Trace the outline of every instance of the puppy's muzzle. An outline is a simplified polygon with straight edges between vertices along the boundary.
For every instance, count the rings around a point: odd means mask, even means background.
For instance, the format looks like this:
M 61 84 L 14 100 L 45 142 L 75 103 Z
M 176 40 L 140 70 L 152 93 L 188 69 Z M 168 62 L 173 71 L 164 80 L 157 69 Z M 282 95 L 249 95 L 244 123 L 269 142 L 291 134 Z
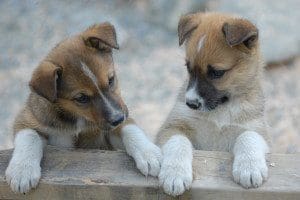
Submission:
M 128 113 L 127 107 L 118 101 L 117 102 L 116 98 L 111 95 L 103 93 L 105 94 L 100 98 L 99 99 L 97 103 L 96 108 L 97 109 L 99 113 L 99 117 L 101 118 L 103 117 L 104 119 L 110 126 L 115 127 L 119 125 L 127 119 Z
M 190 88 L 186 91 L 185 97 L 186 101 L 186 105 L 192 109 L 199 109 L 203 106 L 204 102 L 203 98 L 199 96 L 198 91 L 197 91 L 195 86 Z
M 121 112 L 117 112 L 109 116 L 107 120 L 110 125 L 115 127 L 116 126 L 117 126 L 122 123 L 125 119 L 125 114 Z
M 197 99 L 191 99 L 193 100 L 187 99 L 186 101 L 186 105 L 192 109 L 199 109 L 202 105 L 202 103 Z

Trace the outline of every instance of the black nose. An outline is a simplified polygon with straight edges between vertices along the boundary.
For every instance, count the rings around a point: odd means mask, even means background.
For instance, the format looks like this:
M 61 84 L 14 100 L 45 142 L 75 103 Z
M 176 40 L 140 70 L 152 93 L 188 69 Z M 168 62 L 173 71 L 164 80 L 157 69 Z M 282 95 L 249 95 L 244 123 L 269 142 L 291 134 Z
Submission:
M 197 100 L 188 100 L 186 101 L 186 105 L 193 109 L 199 109 L 197 108 L 201 107 L 201 103 L 196 99 Z
M 120 124 L 124 121 L 125 118 L 123 113 L 121 114 L 117 114 L 111 117 L 111 119 L 109 119 L 109 123 L 113 126 L 116 126 Z

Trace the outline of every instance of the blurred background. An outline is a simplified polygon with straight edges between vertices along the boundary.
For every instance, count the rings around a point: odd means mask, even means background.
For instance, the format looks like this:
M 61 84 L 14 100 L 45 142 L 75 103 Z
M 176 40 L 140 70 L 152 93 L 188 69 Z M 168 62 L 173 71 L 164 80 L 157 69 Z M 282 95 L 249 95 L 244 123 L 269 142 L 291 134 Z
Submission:
M 91 0 L 67 1 L 54 0 L 50 1 L 30 0 L 13 0 L 9 1 L 1 0 L 0 5 L 0 149 L 12 148 L 11 128 L 14 117 L 25 101 L 29 92 L 28 83 L 32 71 L 55 44 L 67 37 L 82 31 L 93 23 L 108 21 L 115 25 L 121 50 L 114 52 L 114 59 L 120 81 L 123 96 L 133 116 L 141 127 L 146 131 L 150 138 L 153 138 L 173 105 L 178 90 L 186 76 L 184 64 L 184 50 L 178 46 L 177 25 L 180 16 L 189 12 L 204 11 L 219 11 L 237 14 L 250 19 L 259 27 L 261 46 L 266 62 L 266 71 L 265 90 L 267 98 L 266 113 L 274 143 L 274 152 L 289 153 L 300 152 L 300 56 L 300 28 L 298 24 L 300 20 L 300 0 L 275 0 L 271 1 L 249 0 L 151 0 L 107 0 L 95 1 Z

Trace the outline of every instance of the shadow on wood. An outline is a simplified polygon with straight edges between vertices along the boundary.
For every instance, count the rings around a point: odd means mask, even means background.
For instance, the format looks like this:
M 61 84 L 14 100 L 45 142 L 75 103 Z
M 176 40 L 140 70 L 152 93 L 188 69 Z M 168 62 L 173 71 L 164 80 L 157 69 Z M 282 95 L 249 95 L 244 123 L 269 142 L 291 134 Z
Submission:
M 158 179 L 151 177 L 146 177 L 139 173 L 134 164 L 133 160 L 123 152 L 117 151 L 86 150 L 80 149 L 72 150 L 64 149 L 60 149 L 48 146 L 45 151 L 42 163 L 42 177 L 37 188 L 26 195 L 16 194 L 11 191 L 4 179 L 5 170 L 11 156 L 12 150 L 8 150 L 0 151 L 0 199 L 118 199 L 173 199 L 166 195 L 158 186 Z M 181 199 L 245 199 L 249 200 L 262 199 L 266 200 L 281 199 L 300 199 L 300 154 L 276 154 L 268 155 L 269 175 L 269 179 L 262 187 L 255 189 L 244 189 L 232 181 L 231 171 L 232 159 L 230 153 L 220 152 L 195 151 L 193 164 L 194 170 L 194 181 L 191 189 L 178 198 Z

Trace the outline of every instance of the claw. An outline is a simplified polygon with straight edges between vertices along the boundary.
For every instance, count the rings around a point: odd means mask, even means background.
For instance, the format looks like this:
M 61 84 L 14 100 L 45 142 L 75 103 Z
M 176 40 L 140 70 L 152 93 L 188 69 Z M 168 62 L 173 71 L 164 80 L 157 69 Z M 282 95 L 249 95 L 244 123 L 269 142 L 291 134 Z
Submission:
M 147 162 L 148 166 L 148 174 L 149 174 L 151 170 L 151 166 L 149 162 Z

